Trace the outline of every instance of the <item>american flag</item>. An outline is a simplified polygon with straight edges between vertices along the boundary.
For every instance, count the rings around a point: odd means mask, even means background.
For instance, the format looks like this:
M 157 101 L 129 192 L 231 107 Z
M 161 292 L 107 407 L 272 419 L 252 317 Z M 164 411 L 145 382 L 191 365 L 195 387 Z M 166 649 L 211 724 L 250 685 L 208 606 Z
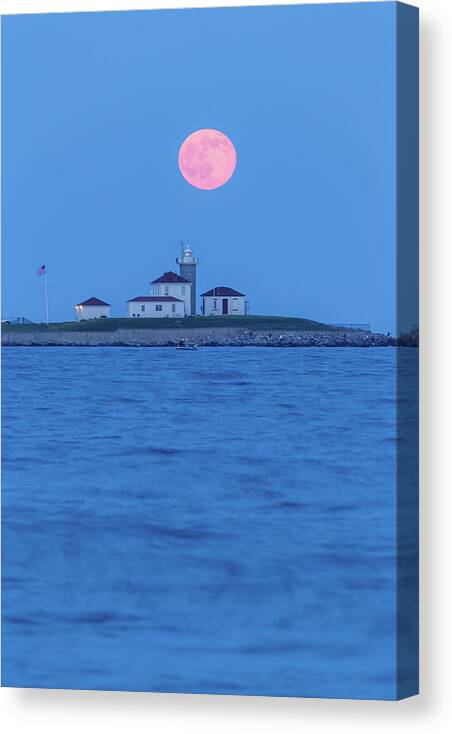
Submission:
M 43 265 L 37 270 L 37 275 L 39 276 L 43 276 L 45 274 L 46 270 L 45 271 L 46 267 L 47 266 Z

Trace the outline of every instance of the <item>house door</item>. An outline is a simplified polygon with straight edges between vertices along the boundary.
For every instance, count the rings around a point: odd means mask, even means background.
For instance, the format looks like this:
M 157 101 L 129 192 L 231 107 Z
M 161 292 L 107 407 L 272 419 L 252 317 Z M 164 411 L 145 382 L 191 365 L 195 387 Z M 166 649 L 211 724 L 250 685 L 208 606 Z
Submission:
M 227 315 L 228 313 L 228 300 L 227 298 L 223 298 L 222 301 L 222 313 L 223 315 Z

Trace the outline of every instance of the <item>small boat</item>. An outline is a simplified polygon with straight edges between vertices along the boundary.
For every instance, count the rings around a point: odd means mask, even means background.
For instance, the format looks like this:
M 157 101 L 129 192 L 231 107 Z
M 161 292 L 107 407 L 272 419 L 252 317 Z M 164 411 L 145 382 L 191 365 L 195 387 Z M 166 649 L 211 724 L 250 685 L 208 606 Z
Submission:
M 187 350 L 194 351 L 198 349 L 198 347 L 196 344 L 188 342 L 181 342 L 180 344 L 176 345 L 176 349 L 179 350 Z

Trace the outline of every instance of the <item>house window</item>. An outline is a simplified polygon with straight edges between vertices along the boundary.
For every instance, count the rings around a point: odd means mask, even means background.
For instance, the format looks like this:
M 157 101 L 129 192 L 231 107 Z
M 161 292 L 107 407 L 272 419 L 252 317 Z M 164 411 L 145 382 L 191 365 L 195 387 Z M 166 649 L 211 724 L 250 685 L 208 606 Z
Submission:
M 143 303 L 141 306 L 141 311 L 144 312 L 145 310 L 145 306 Z
M 172 313 L 175 313 L 176 311 L 176 305 L 174 302 L 172 305 Z
M 169 288 L 170 287 L 166 286 L 164 288 L 164 294 L 167 295 L 169 294 Z
M 238 309 L 238 300 L 237 298 L 233 298 L 232 310 L 235 311 L 239 310 Z
M 155 309 L 157 311 L 162 311 L 162 304 L 156 304 Z
M 217 310 L 217 299 L 215 299 L 217 298 L 213 299 L 213 310 Z
M 181 294 L 184 296 L 186 292 L 186 288 L 185 286 L 181 286 Z

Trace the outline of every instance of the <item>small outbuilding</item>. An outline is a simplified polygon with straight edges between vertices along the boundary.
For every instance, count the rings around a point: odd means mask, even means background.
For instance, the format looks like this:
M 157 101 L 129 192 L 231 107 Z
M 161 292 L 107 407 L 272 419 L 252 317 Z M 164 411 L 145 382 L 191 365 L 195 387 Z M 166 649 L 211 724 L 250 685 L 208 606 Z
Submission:
M 183 318 L 185 314 L 185 305 L 184 300 L 173 296 L 163 296 L 141 296 L 131 299 L 127 303 L 127 316 L 131 318 L 163 318 L 168 317 L 179 318 Z
M 201 294 L 202 302 L 201 311 L 204 316 L 231 315 L 246 315 L 246 303 L 244 294 L 228 287 L 221 286 L 213 288 L 205 293 Z
M 79 321 L 100 318 L 109 318 L 111 305 L 96 297 L 92 297 L 80 303 L 75 306 L 76 309 L 77 321 Z

